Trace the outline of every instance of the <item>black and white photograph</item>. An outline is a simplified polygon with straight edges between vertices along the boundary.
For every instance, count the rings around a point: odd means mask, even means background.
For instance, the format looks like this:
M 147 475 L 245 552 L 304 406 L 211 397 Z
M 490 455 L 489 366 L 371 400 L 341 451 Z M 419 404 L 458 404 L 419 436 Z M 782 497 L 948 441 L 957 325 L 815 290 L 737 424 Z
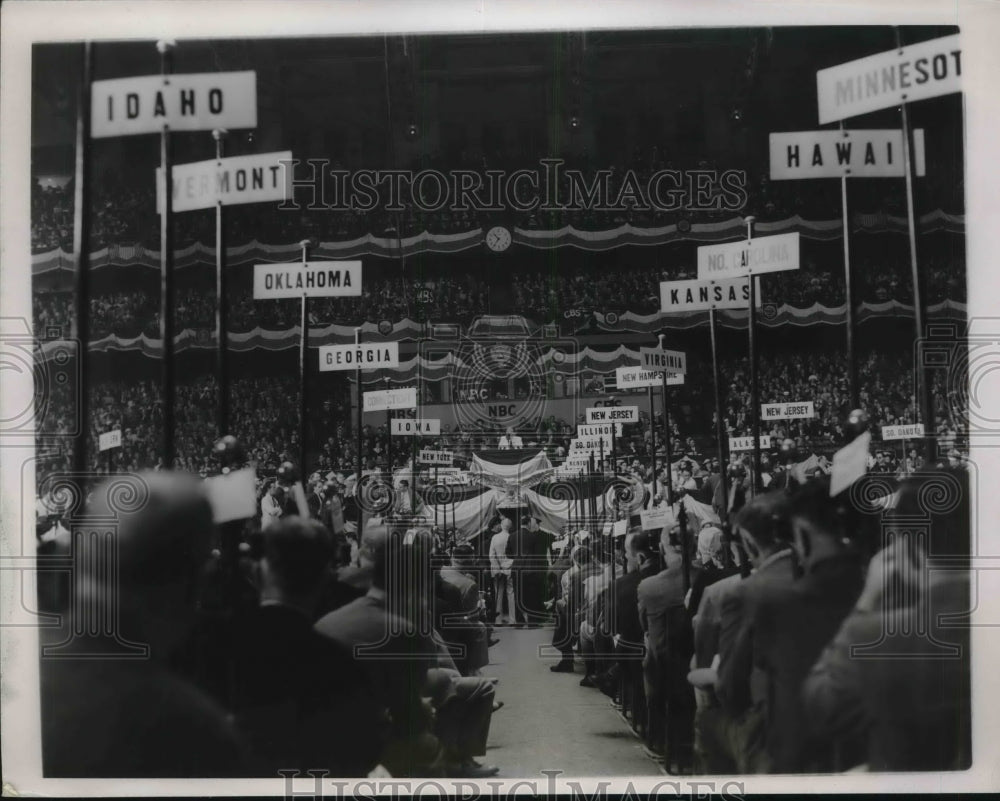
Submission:
M 460 795 L 465 799 L 541 795 L 742 798 L 756 792 L 997 790 L 995 707 L 1000 548 L 992 523 L 999 513 L 1000 322 L 992 273 L 1000 242 L 995 133 L 1000 7 L 986 3 L 719 3 L 553 3 L 64 3 L 31 1 L 3 6 L 0 274 L 0 568 L 4 795 Z

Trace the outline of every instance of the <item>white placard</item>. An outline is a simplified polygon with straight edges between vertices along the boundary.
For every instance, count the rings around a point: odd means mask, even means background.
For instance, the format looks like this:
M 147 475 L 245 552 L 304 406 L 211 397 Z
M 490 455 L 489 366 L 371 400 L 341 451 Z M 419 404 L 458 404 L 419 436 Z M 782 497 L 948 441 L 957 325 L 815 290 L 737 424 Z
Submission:
M 626 390 L 662 386 L 663 380 L 662 373 L 645 369 L 638 366 L 616 367 L 616 383 L 619 390 Z M 666 385 L 680 385 L 684 383 L 684 374 L 667 374 Z
M 903 157 L 901 129 L 883 130 L 819 131 L 775 133 L 770 134 L 770 179 L 775 180 L 790 180 L 848 176 L 853 178 L 901 177 L 905 175 Z M 926 172 L 924 150 L 923 129 L 913 130 L 914 143 L 914 160 L 916 175 L 923 176 Z
M 219 204 L 226 206 L 263 202 L 281 201 L 292 197 L 292 171 L 283 164 L 292 160 L 291 151 L 276 152 L 175 165 L 172 170 L 173 195 L 172 210 L 176 212 L 212 208 Z M 162 168 L 156 168 L 157 214 L 161 213 Z
M 674 523 L 674 516 L 670 507 L 662 507 L 657 509 L 640 511 L 640 515 L 642 531 L 653 530 L 671 527 Z
M 603 447 L 604 452 L 609 454 L 612 446 L 612 439 L 610 435 L 606 437 L 590 437 L 574 439 L 571 443 L 570 449 L 570 453 L 579 451 L 599 453 Z
M 667 313 L 716 309 L 735 309 L 748 308 L 750 295 L 749 283 L 745 277 L 719 281 L 688 280 L 660 282 L 661 313 Z
M 658 348 L 640 348 L 641 367 L 648 370 L 671 373 L 686 373 L 686 353 Z
M 418 463 L 432 465 L 451 465 L 454 458 L 453 452 L 449 451 L 421 450 L 418 454 Z M 457 468 L 455 468 L 456 473 L 457 475 Z M 441 472 L 438 477 L 441 477 Z
M 920 438 L 924 436 L 924 427 L 922 423 L 915 423 L 917 424 L 904 425 L 882 426 L 881 430 L 882 440 L 887 441 L 899 440 L 915 438 Z
M 363 393 L 363 412 L 373 412 L 399 409 L 416 408 L 417 404 L 416 387 L 405 387 L 396 389 L 370 391 Z
M 609 438 L 613 435 L 619 438 L 622 434 L 621 427 L 621 423 L 597 423 L 599 424 L 577 425 L 577 436 L 581 438 L 602 437 Z
M 399 367 L 399 343 L 394 341 L 356 345 L 351 344 L 323 346 L 319 347 L 319 368 L 321 372 L 363 369 L 394 368 Z
M 91 86 L 91 137 L 98 138 L 161 132 L 166 125 L 170 131 L 200 131 L 218 128 L 231 130 L 257 127 L 256 73 L 252 71 L 156 75 L 97 81 Z
M 762 404 L 761 411 L 761 421 L 780 419 L 803 419 L 815 417 L 814 403 L 810 401 L 784 403 Z
M 962 91 L 960 34 L 944 37 L 890 50 L 818 71 L 816 75 L 819 121 L 821 125 L 914 101 Z
M 729 448 L 730 452 L 745 451 L 753 450 L 753 436 L 745 437 L 729 437 Z M 770 449 L 771 443 L 771 435 L 761 435 L 759 438 L 759 445 L 760 449 Z
M 414 436 L 435 436 L 440 434 L 440 420 L 427 418 L 397 418 L 392 420 L 391 431 L 391 435 Z
M 867 472 L 867 463 L 871 438 L 871 433 L 866 431 L 834 454 L 831 472 L 830 487 L 830 497 L 834 497 L 847 488 Z
M 302 263 L 258 264 L 254 266 L 254 281 L 253 296 L 254 300 L 311 297 L 356 297 L 362 295 L 362 261 L 334 261 L 306 262 L 304 271 Z
M 639 421 L 639 411 L 637 406 L 609 406 L 605 407 L 591 407 L 586 410 L 588 424 L 594 424 L 615 422 L 620 423 L 634 423 Z M 621 435 L 620 425 L 617 430 L 617 434 Z M 658 379 L 661 373 L 656 373 Z
M 721 244 L 702 246 L 697 249 L 698 280 L 712 280 L 729 279 L 745 276 L 799 269 L 799 232 L 754 238 L 749 242 L 745 240 Z
M 121 437 L 122 431 L 119 429 L 100 434 L 99 439 L 99 451 L 102 452 L 109 449 L 121 447 L 122 442 Z
M 251 467 L 205 479 L 205 487 L 212 510 L 214 523 L 218 524 L 234 520 L 252 519 L 257 513 L 256 474 L 255 468 Z

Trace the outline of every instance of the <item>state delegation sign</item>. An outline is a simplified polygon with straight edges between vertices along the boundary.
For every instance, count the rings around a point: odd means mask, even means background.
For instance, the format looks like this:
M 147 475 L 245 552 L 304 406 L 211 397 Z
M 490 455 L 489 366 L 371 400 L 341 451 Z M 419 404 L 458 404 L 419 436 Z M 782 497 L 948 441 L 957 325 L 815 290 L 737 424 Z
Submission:
M 761 416 L 762 420 L 786 419 L 802 419 L 811 418 L 815 416 L 814 404 L 811 400 L 807 402 L 798 402 L 767 404 L 763 404 L 761 408 Z
M 640 348 L 641 366 L 645 369 L 659 372 L 678 373 L 686 373 L 686 353 L 656 348 Z
M 616 367 L 616 385 L 619 390 L 626 390 L 651 387 L 658 387 L 662 385 L 662 373 L 650 370 L 646 370 L 638 366 Z M 679 385 L 684 383 L 684 374 L 667 374 L 666 385 Z
M 882 426 L 881 431 L 883 441 L 887 441 L 900 440 L 914 438 L 920 438 L 924 436 L 924 427 L 921 422 L 916 424 L 888 426 Z
M 451 465 L 453 461 L 454 456 L 453 452 L 449 451 L 422 450 L 418 454 L 418 463 L 430 465 Z M 442 470 L 442 474 L 439 474 L 439 478 L 445 478 Z
M 117 429 L 109 432 L 103 433 L 99 436 L 99 451 L 101 452 L 111 449 L 121 447 L 121 430 Z
M 678 281 L 660 282 L 661 313 L 715 309 L 727 309 L 748 308 L 750 293 L 749 282 L 745 279 L 736 279 L 707 282 L 699 279 Z
M 799 232 L 777 235 L 715 245 L 702 246 L 697 249 L 698 280 L 727 279 L 782 271 L 799 269 Z
M 639 421 L 638 406 L 608 406 L 604 407 L 593 407 L 586 410 L 588 424 L 594 424 L 615 422 L 620 423 L 634 423 Z M 654 373 L 659 381 L 661 373 Z M 619 426 L 618 434 L 622 433 Z
M 885 130 L 822 131 L 775 133 L 770 134 L 770 179 L 775 180 L 809 179 L 845 176 L 855 178 L 904 177 L 904 168 L 901 130 Z M 914 129 L 913 134 L 915 171 L 918 176 L 924 176 L 926 172 L 923 129 Z
M 820 125 L 914 101 L 962 91 L 960 34 L 955 34 L 901 48 L 897 48 L 818 71 L 816 77 Z
M 608 438 L 614 436 L 618 437 L 622 435 L 620 423 L 607 423 L 603 424 L 577 425 L 577 436 L 580 438 L 599 437 Z
M 219 204 L 226 206 L 262 202 L 282 201 L 292 196 L 291 188 L 292 174 L 285 166 L 293 159 L 290 151 L 277 152 L 176 165 L 172 171 L 173 194 L 172 199 L 172 210 L 176 212 L 212 208 Z M 156 168 L 157 213 L 161 213 L 162 168 Z
M 753 436 L 747 437 L 733 437 L 729 438 L 729 450 L 733 452 L 754 450 Z M 769 449 L 771 446 L 771 435 L 762 435 L 759 439 L 759 447 L 762 449 Z
M 392 421 L 391 434 L 398 436 L 435 436 L 440 434 L 440 419 L 423 419 L 397 418 Z
M 100 138 L 161 132 L 166 127 L 171 131 L 192 131 L 251 128 L 257 128 L 256 75 L 254 71 L 156 75 L 97 81 L 91 85 L 91 137 Z
M 417 404 L 416 387 L 406 387 L 404 388 L 363 392 L 363 411 L 367 412 L 388 411 L 386 410 L 415 408 Z
M 322 261 L 303 264 L 259 264 L 254 266 L 254 285 L 253 296 L 254 300 L 311 297 L 356 297 L 362 295 L 361 276 L 361 261 Z
M 399 366 L 399 342 L 386 342 L 361 345 L 343 345 L 321 346 L 319 350 L 319 371 L 336 371 L 362 369 L 394 368 Z

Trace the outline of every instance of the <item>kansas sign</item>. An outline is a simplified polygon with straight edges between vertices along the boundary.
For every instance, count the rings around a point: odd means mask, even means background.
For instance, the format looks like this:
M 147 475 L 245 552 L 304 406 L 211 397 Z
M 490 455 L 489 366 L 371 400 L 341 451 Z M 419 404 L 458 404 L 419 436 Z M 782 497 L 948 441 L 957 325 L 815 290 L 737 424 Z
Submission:
M 728 309 L 747 308 L 749 304 L 750 290 L 748 280 L 738 279 L 717 281 L 689 280 L 660 282 L 661 313 L 715 309 Z
M 91 137 L 98 138 L 153 133 L 159 133 L 166 127 L 171 131 L 200 131 L 218 128 L 229 129 L 252 128 L 257 127 L 256 73 L 252 71 L 205 73 L 142 76 L 93 82 L 91 90 Z
M 961 91 L 962 70 L 960 36 L 956 34 L 892 50 L 817 71 L 817 88 L 820 125 L 915 101 Z

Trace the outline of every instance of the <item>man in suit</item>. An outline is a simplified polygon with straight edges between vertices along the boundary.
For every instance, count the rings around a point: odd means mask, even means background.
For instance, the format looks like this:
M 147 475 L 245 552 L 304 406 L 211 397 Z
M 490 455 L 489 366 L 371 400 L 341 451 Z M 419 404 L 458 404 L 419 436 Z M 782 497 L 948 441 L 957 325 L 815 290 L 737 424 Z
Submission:
M 498 443 L 499 450 L 518 449 L 522 448 L 522 439 L 514 433 L 513 427 L 507 427 L 504 437 L 501 437 Z
M 483 667 L 489 663 L 488 650 L 488 631 L 481 619 L 479 587 L 468 572 L 474 567 L 475 549 L 467 543 L 453 549 L 450 564 L 443 565 L 439 572 L 440 590 L 438 596 L 438 630 L 450 646 L 456 647 L 457 653 L 454 657 L 457 666 L 463 676 L 475 675 Z
M 234 625 L 234 708 L 238 724 L 252 746 L 254 775 L 269 776 L 284 768 L 310 769 L 323 767 L 336 776 L 364 777 L 375 767 L 383 749 L 388 720 L 369 687 L 363 664 L 355 662 L 350 649 L 318 634 L 312 627 L 331 560 L 331 535 L 318 521 L 288 516 L 264 532 L 260 563 L 261 589 L 260 606 Z M 351 726 L 330 725 L 332 720 L 351 720 Z
M 670 544 L 668 531 L 663 529 L 660 545 L 665 567 L 658 573 L 642 580 L 637 587 L 639 620 L 645 635 L 644 684 L 649 710 L 649 740 L 653 751 L 669 750 L 668 759 L 680 768 L 690 759 L 690 731 L 694 705 L 692 692 L 686 681 L 687 668 L 693 648 L 689 622 L 684 604 L 686 589 L 684 585 L 682 554 Z
M 766 688 L 754 670 L 754 633 L 747 610 L 761 594 L 775 594 L 792 587 L 795 577 L 787 518 L 788 500 L 784 493 L 771 492 L 759 495 L 740 509 L 733 521 L 733 527 L 740 537 L 754 571 L 743 582 L 731 577 L 723 580 L 717 652 L 718 658 L 713 700 L 698 716 L 699 768 L 710 773 L 767 773 L 771 768 L 764 742 L 768 712 Z M 715 660 L 706 650 L 701 659 Z
M 854 603 L 861 590 L 862 571 L 858 555 L 849 538 L 856 532 L 846 501 L 829 498 L 829 479 L 819 479 L 798 489 L 789 505 L 771 513 L 776 539 L 786 540 L 793 531 L 795 554 L 804 574 L 796 580 L 790 566 L 772 570 L 784 559 L 761 560 L 754 575 L 741 584 L 741 591 L 730 597 L 724 610 L 717 692 L 725 710 L 734 717 L 754 708 L 761 716 L 764 757 L 757 765 L 765 772 L 823 772 L 831 768 L 821 743 L 811 738 L 800 695 L 807 673 Z M 740 532 L 753 560 L 755 540 Z M 738 629 L 733 623 L 739 617 Z
M 318 633 L 352 650 L 355 660 L 364 665 L 372 688 L 390 719 L 389 742 L 379 761 L 394 775 L 432 775 L 441 770 L 443 754 L 440 743 L 433 733 L 433 709 L 423 695 L 427 682 L 428 670 L 438 664 L 438 648 L 432 637 L 411 625 L 400 615 L 403 610 L 387 606 L 387 578 L 390 573 L 390 561 L 398 561 L 398 556 L 390 553 L 389 533 L 384 523 L 368 527 L 363 536 L 359 556 L 362 566 L 371 573 L 371 586 L 365 595 L 325 615 L 314 626 Z
M 638 586 L 644 580 L 656 575 L 660 569 L 659 553 L 650 534 L 641 530 L 633 529 L 626 537 L 624 546 L 627 572 L 616 579 L 614 585 L 606 590 L 603 597 L 603 622 L 608 635 L 612 637 L 617 661 L 606 671 L 595 678 L 594 682 L 605 694 L 613 696 L 618 675 L 622 673 L 631 674 L 636 667 L 641 667 L 641 661 L 644 655 L 644 637 L 638 609 Z
M 506 555 L 512 559 L 512 579 L 515 587 L 516 607 L 516 622 L 525 624 L 530 628 L 537 628 L 545 618 L 544 603 L 545 582 L 548 569 L 549 536 L 540 530 L 538 518 L 533 515 L 528 517 L 526 527 L 519 528 L 516 534 L 512 533 L 508 540 Z
M 495 528 L 495 532 L 490 540 L 489 553 L 491 572 L 495 588 L 495 619 L 499 624 L 515 622 L 511 619 L 516 615 L 516 600 L 512 574 L 513 560 L 507 555 L 508 545 L 511 534 L 511 522 L 509 518 L 504 517 Z
M 812 736 L 835 743 L 839 770 L 864 761 L 870 771 L 936 771 L 965 770 L 971 763 L 971 686 L 969 610 L 974 607 L 976 594 L 968 569 L 956 569 L 970 554 L 969 475 L 963 471 L 946 470 L 947 475 L 931 473 L 901 486 L 892 514 L 881 517 L 883 547 L 871 560 L 862 592 L 837 632 L 811 670 L 804 686 L 803 701 Z M 940 488 L 946 477 L 959 503 L 953 509 L 923 490 L 927 485 Z M 861 744 L 861 754 L 848 752 L 844 744 Z M 927 530 L 912 525 L 913 518 L 924 518 Z
M 90 553 L 74 578 L 75 612 L 65 617 L 67 629 L 42 629 L 43 644 L 62 652 L 40 660 L 41 718 L 43 772 L 47 777 L 108 778 L 229 777 L 243 775 L 248 765 L 244 745 L 223 708 L 196 686 L 181 678 L 169 666 L 169 658 L 188 636 L 197 621 L 198 584 L 214 533 L 211 507 L 200 481 L 191 475 L 164 471 L 143 473 L 133 477 L 141 489 L 133 507 L 124 510 L 112 503 L 114 478 L 94 490 L 88 503 L 88 517 L 117 520 L 110 549 Z M 101 637 L 73 636 L 73 628 L 113 619 L 116 629 Z M 142 647 L 149 649 L 143 658 L 99 658 L 99 653 L 142 657 Z M 116 571 L 108 572 L 108 553 L 114 553 Z M 91 540 L 74 544 L 90 551 L 96 547 Z

